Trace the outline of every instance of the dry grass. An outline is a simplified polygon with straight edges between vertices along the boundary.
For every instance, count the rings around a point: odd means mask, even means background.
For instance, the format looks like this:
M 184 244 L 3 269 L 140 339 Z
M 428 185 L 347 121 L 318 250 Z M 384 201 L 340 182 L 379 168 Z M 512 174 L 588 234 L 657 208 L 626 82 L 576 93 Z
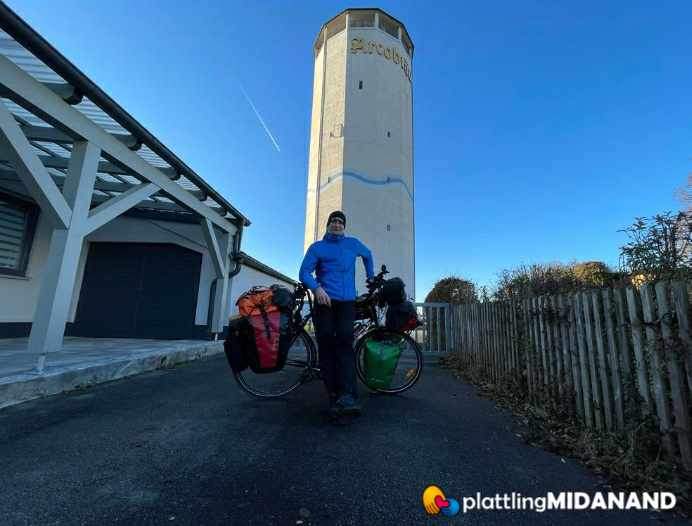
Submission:
M 540 447 L 560 455 L 577 459 L 596 473 L 607 476 L 614 491 L 663 491 L 675 493 L 677 500 L 676 511 L 686 517 L 692 517 L 692 473 L 685 471 L 680 464 L 665 458 L 661 445 L 660 436 L 653 419 L 634 421 L 624 433 L 610 433 L 588 429 L 575 418 L 573 409 L 566 401 L 556 402 L 546 395 L 540 405 L 530 401 L 523 387 L 513 378 L 508 378 L 496 384 L 489 382 L 478 370 L 461 366 L 456 356 L 452 355 L 441 360 L 441 365 L 453 371 L 454 376 L 476 386 L 480 395 L 493 400 L 501 407 L 511 410 L 516 417 L 522 429 L 520 435 L 528 444 Z

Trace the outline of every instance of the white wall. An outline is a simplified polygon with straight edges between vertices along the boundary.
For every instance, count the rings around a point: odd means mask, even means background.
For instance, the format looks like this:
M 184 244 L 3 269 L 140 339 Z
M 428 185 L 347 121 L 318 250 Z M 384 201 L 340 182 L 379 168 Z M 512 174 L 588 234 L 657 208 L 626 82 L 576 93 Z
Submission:
M 78 270 L 69 321 L 74 321 L 88 250 L 88 242 L 173 243 L 203 254 L 195 320 L 196 325 L 206 325 L 209 305 L 209 295 L 211 284 L 215 276 L 210 258 L 206 249 L 201 227 L 197 225 L 127 217 L 120 217 L 88 236 Z M 16 278 L 0 275 L 0 323 L 15 322 L 32 322 L 40 288 L 42 269 L 46 259 L 50 238 L 49 226 L 41 214 L 38 224 L 25 278 Z

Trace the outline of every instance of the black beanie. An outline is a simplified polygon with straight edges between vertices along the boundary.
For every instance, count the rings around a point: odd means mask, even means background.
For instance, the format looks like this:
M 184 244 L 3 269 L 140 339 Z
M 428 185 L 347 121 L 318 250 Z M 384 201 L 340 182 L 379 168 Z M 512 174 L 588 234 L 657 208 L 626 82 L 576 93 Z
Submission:
M 342 219 L 345 228 L 346 224 L 346 218 L 345 214 L 341 211 L 334 211 L 329 215 L 327 223 L 328 224 L 331 222 L 332 218 L 337 217 L 341 219 Z

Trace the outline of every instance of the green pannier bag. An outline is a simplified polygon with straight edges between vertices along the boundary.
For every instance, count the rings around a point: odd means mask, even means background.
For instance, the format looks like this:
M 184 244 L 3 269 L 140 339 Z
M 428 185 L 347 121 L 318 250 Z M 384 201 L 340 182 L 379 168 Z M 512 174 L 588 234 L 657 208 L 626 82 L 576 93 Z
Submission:
M 402 353 L 405 342 L 393 340 L 368 340 L 365 344 L 364 371 L 365 369 L 366 382 L 369 387 L 386 389 L 390 387 L 399 359 Z

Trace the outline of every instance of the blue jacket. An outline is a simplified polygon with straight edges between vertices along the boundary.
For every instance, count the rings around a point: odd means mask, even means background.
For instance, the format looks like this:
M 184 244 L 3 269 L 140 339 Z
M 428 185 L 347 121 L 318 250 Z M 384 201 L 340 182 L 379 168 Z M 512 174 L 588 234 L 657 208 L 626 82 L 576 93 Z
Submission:
M 314 243 L 310 246 L 306 253 L 300 269 L 299 276 L 300 281 L 312 291 L 321 286 L 331 299 L 343 301 L 352 301 L 356 298 L 355 275 L 355 265 L 357 257 L 362 257 L 368 279 L 374 277 L 372 252 L 361 242 L 357 238 L 327 233 L 322 240 Z M 317 279 L 312 276 L 315 270 Z

